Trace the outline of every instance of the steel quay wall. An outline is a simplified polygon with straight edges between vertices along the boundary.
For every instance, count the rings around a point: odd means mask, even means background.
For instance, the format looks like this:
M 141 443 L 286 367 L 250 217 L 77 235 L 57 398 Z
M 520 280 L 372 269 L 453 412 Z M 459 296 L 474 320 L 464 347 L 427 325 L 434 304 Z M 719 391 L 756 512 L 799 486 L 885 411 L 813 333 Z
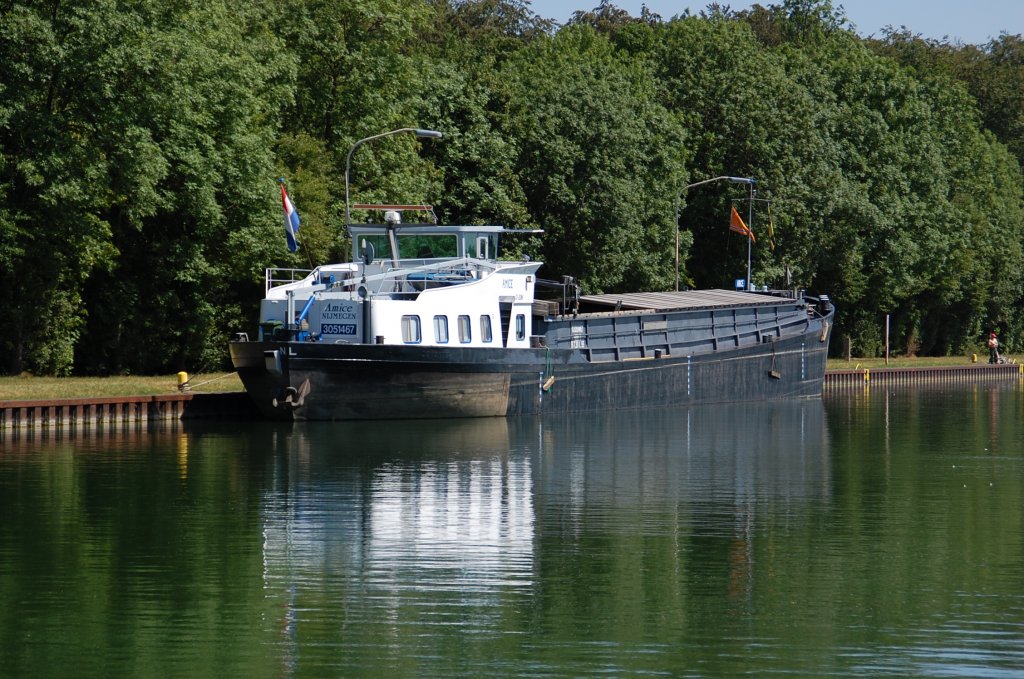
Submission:
M 39 428 L 55 428 L 100 425 L 129 424 L 195 418 L 256 418 L 256 412 L 245 392 L 227 392 L 223 393 L 185 393 L 162 395 L 7 401 L 0 400 L 0 429 Z
M 1024 364 L 984 365 L 957 366 L 834 370 L 826 372 L 824 382 L 824 391 L 835 391 L 855 387 L 861 388 L 872 385 L 885 386 L 914 386 L 968 384 L 1024 378 Z

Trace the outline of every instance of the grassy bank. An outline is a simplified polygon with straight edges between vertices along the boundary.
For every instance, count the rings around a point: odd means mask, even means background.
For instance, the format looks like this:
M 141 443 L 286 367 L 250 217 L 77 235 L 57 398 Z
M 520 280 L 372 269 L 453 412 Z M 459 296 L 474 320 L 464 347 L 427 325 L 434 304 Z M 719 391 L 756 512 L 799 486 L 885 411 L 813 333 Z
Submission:
M 871 369 L 884 368 L 905 368 L 942 367 L 968 365 L 972 364 L 972 356 L 936 357 L 891 357 L 887 365 L 885 358 L 854 358 L 849 361 L 842 359 L 829 359 L 827 363 L 827 370 Z M 977 355 L 977 364 L 988 364 L 988 352 Z M 1018 356 L 1005 356 L 1009 361 L 1018 362 L 1023 358 Z
M 157 376 L 70 377 L 66 378 L 29 376 L 0 377 L 0 400 L 25 400 L 119 396 L 140 396 L 178 393 L 177 375 Z M 236 373 L 190 374 L 189 385 L 191 390 L 197 392 L 217 392 L 240 391 L 244 388 Z

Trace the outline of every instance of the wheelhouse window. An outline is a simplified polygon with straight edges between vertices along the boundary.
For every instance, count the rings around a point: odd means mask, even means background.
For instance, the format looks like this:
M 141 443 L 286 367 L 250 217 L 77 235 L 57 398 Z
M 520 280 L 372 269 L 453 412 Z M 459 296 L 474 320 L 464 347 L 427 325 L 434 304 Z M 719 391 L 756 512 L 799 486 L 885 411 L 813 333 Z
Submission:
M 402 338 L 404 343 L 420 343 L 422 340 L 420 318 L 416 315 L 404 315 L 401 320 Z
M 447 316 L 442 315 L 434 316 L 435 341 L 440 344 L 448 343 L 449 339 L 448 324 Z
M 459 341 L 462 343 L 468 343 L 472 341 L 471 330 L 471 323 L 469 315 L 460 315 L 458 318 L 458 325 Z
M 358 251 L 356 255 L 358 257 L 368 246 L 372 246 L 375 259 L 387 259 L 391 258 L 391 251 L 389 242 L 386 236 L 380 235 L 367 235 L 360 238 Z
M 480 322 L 481 340 L 485 343 L 491 343 L 493 340 L 491 325 L 491 320 L 490 316 L 485 315 L 480 317 Z
M 473 255 L 480 259 L 497 259 L 498 249 L 498 241 L 496 233 L 477 236 Z
M 399 236 L 398 242 L 401 259 L 420 259 L 449 258 L 458 256 L 458 238 L 453 234 L 426 235 L 419 234 Z
M 525 339 L 526 331 L 525 315 L 519 313 L 516 317 L 515 323 L 516 339 L 521 340 Z

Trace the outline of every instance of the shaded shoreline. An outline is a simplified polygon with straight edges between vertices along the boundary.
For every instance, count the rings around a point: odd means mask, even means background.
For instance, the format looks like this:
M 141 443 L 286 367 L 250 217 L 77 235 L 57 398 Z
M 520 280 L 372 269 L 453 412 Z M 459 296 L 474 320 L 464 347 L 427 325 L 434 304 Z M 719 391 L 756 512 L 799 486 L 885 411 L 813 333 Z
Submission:
M 99 424 L 132 424 L 166 420 L 197 419 L 253 420 L 261 418 L 255 406 L 239 385 L 238 391 L 182 392 L 158 394 L 17 399 L 0 399 L 0 430 L 72 427 Z M 999 365 L 957 363 L 959 364 L 827 370 L 823 388 L 825 392 L 852 388 L 970 384 L 1024 378 L 1024 366 L 1015 363 Z M 229 373 L 224 377 L 238 378 Z
M 180 393 L 176 375 L 147 376 L 67 377 L 23 376 L 0 376 L 0 402 L 19 400 L 41 400 L 110 397 L 160 396 Z M 887 367 L 884 358 L 828 359 L 826 377 L 831 373 L 841 373 L 853 370 L 862 371 L 866 369 L 874 372 L 881 369 L 924 369 L 987 365 L 987 355 L 978 354 L 978 363 L 973 363 L 970 356 L 891 358 Z M 189 391 L 195 393 L 213 393 L 244 392 L 244 387 L 235 373 L 220 372 L 189 375 Z M 1019 363 L 1018 357 L 1008 357 L 1012 363 Z

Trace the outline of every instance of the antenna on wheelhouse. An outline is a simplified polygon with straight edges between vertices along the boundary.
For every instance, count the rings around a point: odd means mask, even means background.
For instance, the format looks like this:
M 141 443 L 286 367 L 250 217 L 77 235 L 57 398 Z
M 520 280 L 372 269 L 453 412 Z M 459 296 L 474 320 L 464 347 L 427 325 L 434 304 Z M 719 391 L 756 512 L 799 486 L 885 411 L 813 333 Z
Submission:
M 399 268 L 399 254 L 396 231 L 401 222 L 401 212 L 397 210 L 387 210 L 384 215 L 384 219 L 386 228 L 388 241 L 392 254 L 392 264 L 395 269 Z

